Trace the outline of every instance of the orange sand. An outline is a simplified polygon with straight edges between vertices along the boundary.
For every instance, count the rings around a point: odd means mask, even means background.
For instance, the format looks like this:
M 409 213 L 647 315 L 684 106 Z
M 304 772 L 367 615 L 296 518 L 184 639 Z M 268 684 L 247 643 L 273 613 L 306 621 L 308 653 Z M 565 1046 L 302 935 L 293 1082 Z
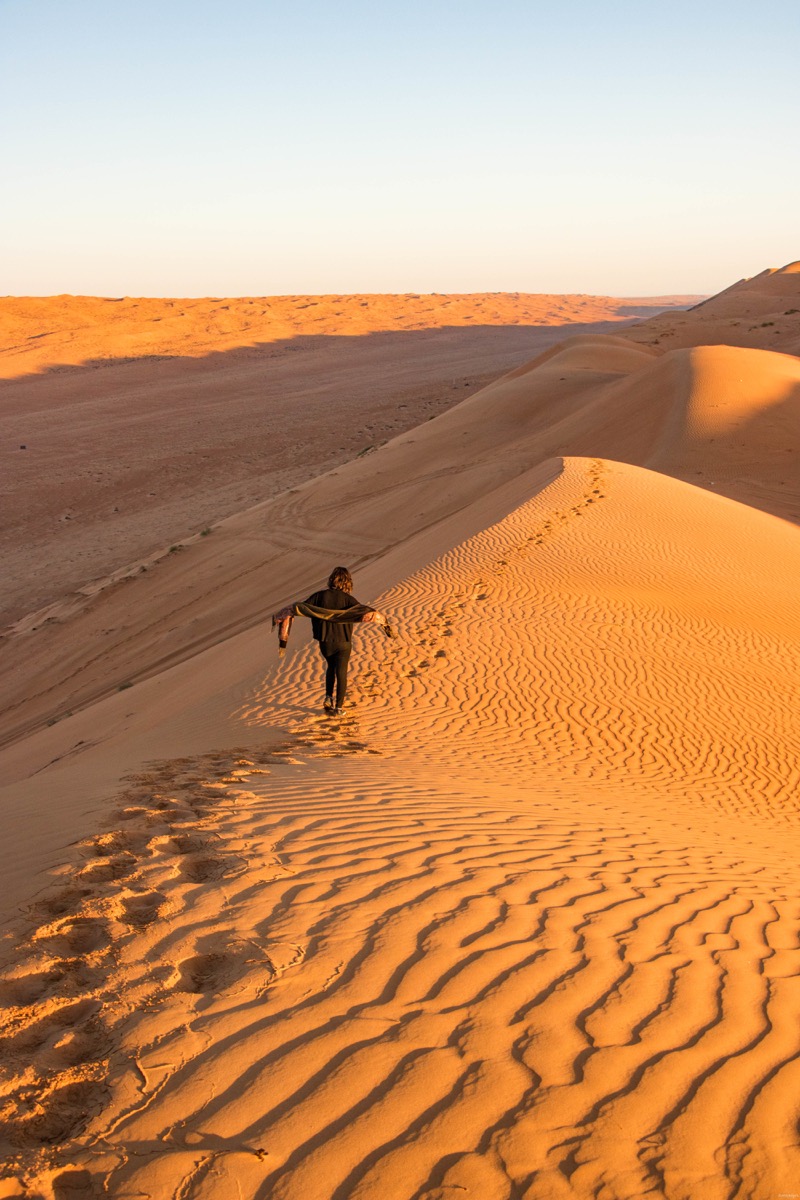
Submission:
M 0 992 L 5 1057 L 0 1123 L 8 1167 L 0 1196 L 412 1200 L 591 1197 L 764 1198 L 796 1190 L 800 1012 L 800 889 L 796 877 L 800 735 L 799 531 L 797 358 L 769 347 L 703 344 L 699 330 L 725 296 L 690 313 L 695 340 L 665 354 L 642 326 L 619 337 L 577 336 L 373 451 L 227 520 L 145 571 L 54 602 L 48 613 L 19 621 L 3 647 L 4 789 L 8 898 L 22 914 L 9 922 Z M 265 614 L 317 585 L 335 559 L 355 567 L 357 595 L 390 613 L 400 638 L 357 629 L 352 714 L 338 723 L 320 714 L 320 660 L 301 620 L 281 661 Z M 794 288 L 798 274 L 772 273 L 768 301 Z
M 668 307 L 694 304 L 702 298 L 690 296 L 631 298 L 514 293 L 304 296 L 216 299 L 105 298 L 72 296 L 48 297 L 0 297 L 0 379 L 71 365 L 111 366 L 123 358 L 198 357 L 244 348 L 257 349 L 302 337 L 354 337 L 387 332 L 414 332 L 462 328 L 524 326 L 545 327 L 602 322 L 631 322 Z

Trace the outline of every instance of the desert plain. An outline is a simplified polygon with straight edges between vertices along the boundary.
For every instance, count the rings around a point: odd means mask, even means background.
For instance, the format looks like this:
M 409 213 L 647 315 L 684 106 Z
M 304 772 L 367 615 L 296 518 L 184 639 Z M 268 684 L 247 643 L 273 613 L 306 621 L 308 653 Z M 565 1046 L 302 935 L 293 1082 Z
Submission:
M 763 1200 L 800 1194 L 800 704 L 800 263 L 741 280 L 711 299 L 512 295 L 162 300 L 65 297 L 0 300 L 4 624 L 0 652 L 0 782 L 4 846 L 0 959 L 0 1199 L 109 1196 L 133 1200 L 630 1200 Z M 281 658 L 270 614 L 317 589 L 338 562 L 353 570 L 357 598 L 386 612 L 398 636 L 355 627 L 350 710 L 337 719 L 323 713 L 321 660 L 301 617 Z

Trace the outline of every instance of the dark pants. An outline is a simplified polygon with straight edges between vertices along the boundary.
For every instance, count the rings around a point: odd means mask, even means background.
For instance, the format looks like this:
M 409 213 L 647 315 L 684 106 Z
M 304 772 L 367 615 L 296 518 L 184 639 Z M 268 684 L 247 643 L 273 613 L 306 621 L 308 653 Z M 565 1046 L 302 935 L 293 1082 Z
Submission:
M 336 707 L 341 707 L 344 703 L 347 687 L 347 672 L 351 649 L 351 645 L 327 648 L 324 643 L 320 643 L 320 651 L 327 664 L 326 677 L 326 695 L 334 697 L 334 684 L 336 685 L 335 698 Z

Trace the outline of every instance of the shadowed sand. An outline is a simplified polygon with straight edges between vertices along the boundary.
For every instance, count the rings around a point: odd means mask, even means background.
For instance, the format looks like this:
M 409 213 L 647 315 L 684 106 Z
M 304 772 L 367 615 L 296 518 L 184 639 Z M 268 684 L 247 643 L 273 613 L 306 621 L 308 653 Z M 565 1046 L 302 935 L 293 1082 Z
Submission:
M 775 465 L 797 426 L 797 361 L 791 355 L 720 345 L 660 354 L 625 337 L 573 339 L 373 453 L 229 522 L 140 578 L 70 602 L 52 624 L 9 639 L 17 691 L 8 718 L 34 725 L 61 695 L 79 699 L 138 656 L 145 679 L 11 745 L 3 754 L 10 894 L 22 908 L 5 941 L 0 995 L 5 1069 L 0 1116 L 12 1196 L 225 1197 L 551 1200 L 561 1197 L 764 1198 L 792 1191 L 800 1170 L 797 1135 L 800 889 L 796 876 L 800 730 L 796 692 L 800 653 L 796 475 Z M 356 629 L 352 713 L 337 723 L 320 713 L 320 660 L 301 622 L 281 661 L 262 615 L 312 584 L 339 557 L 359 565 L 355 593 L 391 614 L 399 639 Z M 73 682 L 47 678 L 45 659 L 63 663 L 71 645 Z M 190 627 L 196 642 L 171 667 L 158 664 Z

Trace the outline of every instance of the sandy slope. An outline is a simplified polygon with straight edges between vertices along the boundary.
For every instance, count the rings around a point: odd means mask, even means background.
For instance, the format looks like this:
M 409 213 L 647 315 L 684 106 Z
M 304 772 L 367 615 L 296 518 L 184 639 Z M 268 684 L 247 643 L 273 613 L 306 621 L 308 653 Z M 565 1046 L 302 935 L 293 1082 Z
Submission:
M 598 453 L 656 469 L 800 523 L 800 361 L 794 355 L 719 345 L 669 351 L 654 360 L 621 339 L 573 338 L 486 390 L 486 397 L 525 407 L 525 425 L 541 437 L 541 453 Z
M 677 348 L 711 343 L 756 348 L 764 348 L 800 355 L 800 262 L 793 262 L 779 269 L 767 269 L 751 279 L 744 279 L 696 306 L 686 313 L 654 318 L 632 334 L 633 338 L 661 348 Z
M 360 630 L 354 716 L 338 724 L 318 714 L 319 669 L 315 651 L 297 636 L 288 658 L 254 674 L 227 719 L 249 750 L 208 752 L 150 766 L 124 784 L 104 829 L 80 840 L 64 880 L 41 895 L 18 933 L 4 985 L 5 1053 L 20 1073 L 6 1086 L 8 1155 L 18 1177 L 27 1170 L 41 1194 L 66 1195 L 68 1185 L 124 1197 L 482 1197 L 770 1197 L 791 1187 L 799 1166 L 796 1139 L 800 895 L 795 872 L 800 725 L 790 697 L 800 664 L 800 624 L 793 598 L 800 561 L 800 532 L 778 519 L 642 469 L 598 459 L 574 459 L 531 499 L 497 524 L 447 550 L 379 597 L 403 632 L 398 644 Z M 218 694 L 230 687 L 232 664 L 252 663 L 253 634 L 243 633 L 226 659 L 199 658 L 196 676 L 215 671 Z M 358 584 L 365 596 L 381 585 L 378 564 Z M 96 730 L 109 729 L 111 700 L 94 712 Z M 284 744 L 253 751 L 279 727 Z
M 17 735 L 183 658 L 253 623 L 329 571 L 331 556 L 362 566 L 417 533 L 477 504 L 464 532 L 473 532 L 525 497 L 524 473 L 557 455 L 598 455 L 651 467 L 757 506 L 791 521 L 800 521 L 800 368 L 795 356 L 731 347 L 701 347 L 662 354 L 620 338 L 583 335 L 560 344 L 425 424 L 396 437 L 374 451 L 225 522 L 178 553 L 134 564 L 113 587 L 93 585 L 69 600 L 20 621 L 2 646 L 0 696 L 6 736 Z
M 184 1200 L 443 1200 L 457 1194 L 488 1200 L 768 1198 L 798 1190 L 800 898 L 796 875 L 800 746 L 798 367 L 787 323 L 775 340 L 766 314 L 789 302 L 800 274 L 791 267 L 742 283 L 689 314 L 669 350 L 652 322 L 622 336 L 574 336 L 382 445 L 185 540 L 18 621 L 1 646 L 0 693 L 6 746 L 0 753 L 6 921 L 0 953 L 0 1196 L 53 1200 L 96 1195 Z M 401 638 L 358 630 L 352 714 L 338 723 L 320 714 L 320 662 L 301 625 L 282 661 L 264 615 L 323 580 L 335 558 L 356 569 L 356 593 L 391 612 Z M 755 328 L 750 344 L 714 344 L 745 312 Z

